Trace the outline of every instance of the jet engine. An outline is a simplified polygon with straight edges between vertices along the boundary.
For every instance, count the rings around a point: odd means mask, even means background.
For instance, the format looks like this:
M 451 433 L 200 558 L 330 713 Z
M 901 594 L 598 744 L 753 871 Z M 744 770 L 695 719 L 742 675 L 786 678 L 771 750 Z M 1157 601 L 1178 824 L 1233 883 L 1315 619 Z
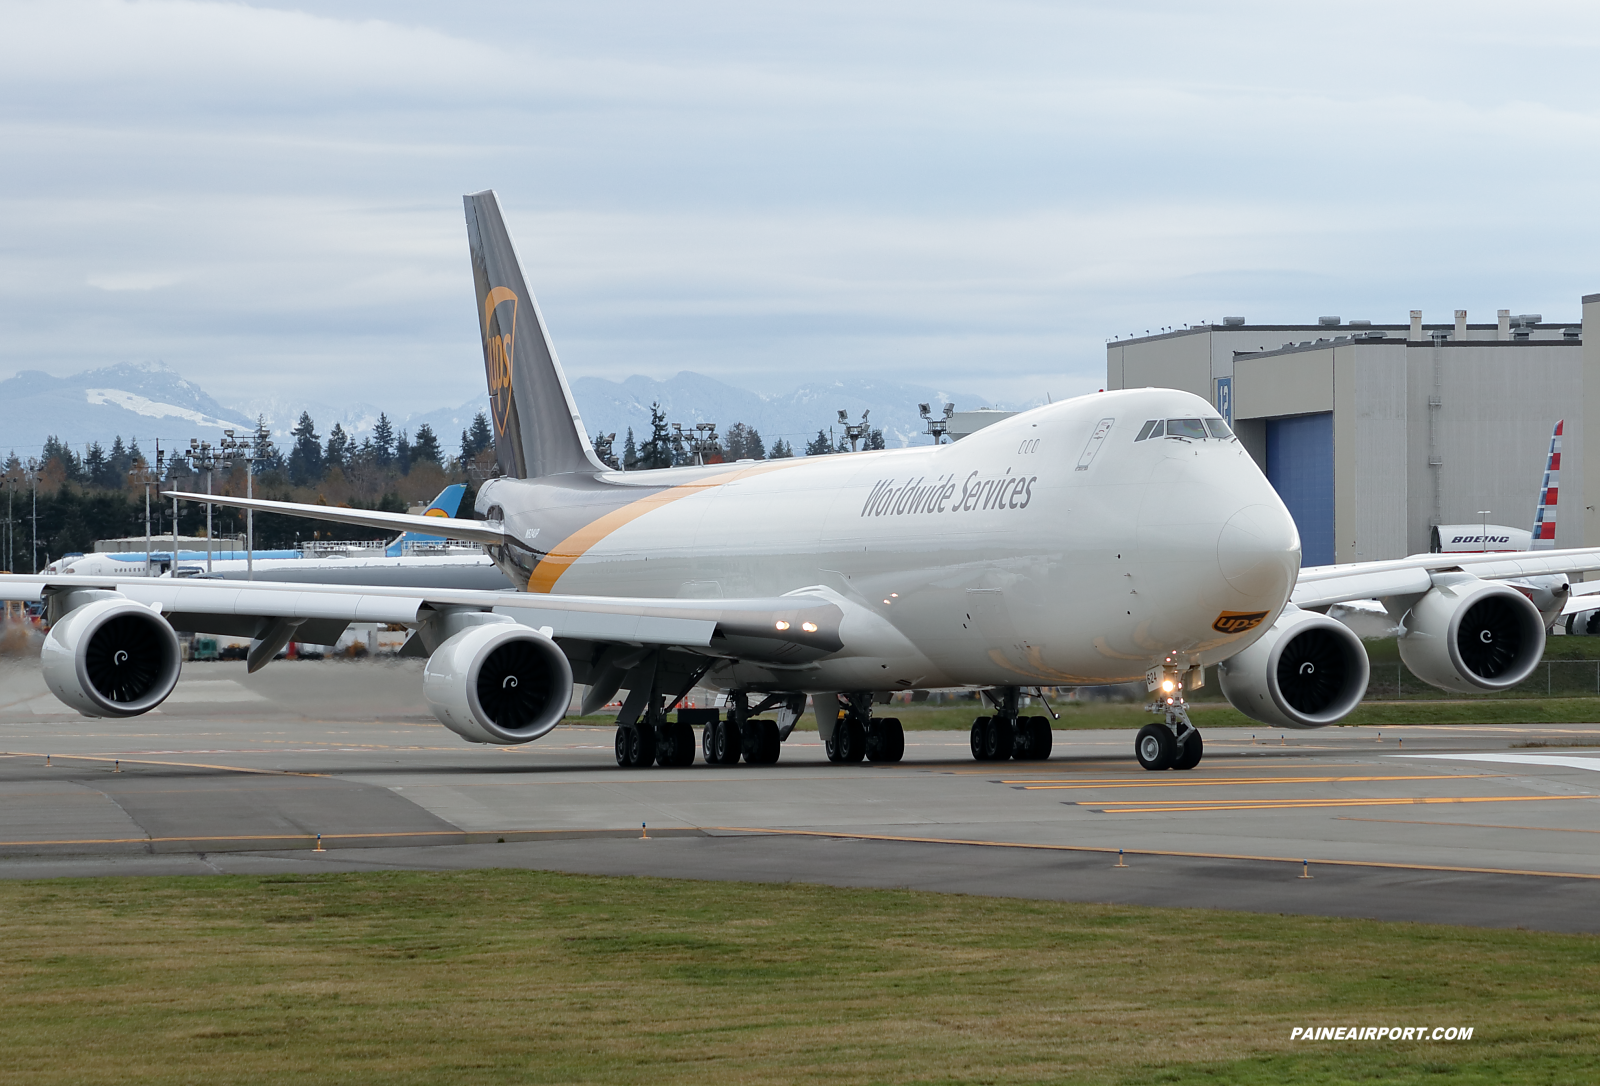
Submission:
M 449 638 L 430 655 L 424 670 L 424 695 L 437 719 L 469 742 L 509 745 L 530 742 L 549 732 L 566 714 L 574 681 L 569 660 L 552 639 L 539 631 L 508 621 L 469 627 Z
M 41 652 L 43 674 L 49 688 L 61 701 L 87 716 L 126 717 L 142 714 L 162 703 L 174 688 L 182 665 L 178 639 L 169 622 L 148 607 L 119 596 L 94 600 L 70 610 L 52 625 Z
M 1370 669 L 1368 657 L 1358 637 L 1347 626 L 1322 614 L 1287 608 L 1265 635 L 1218 667 L 1220 686 L 1229 703 L 1247 716 L 1272 725 L 1295 728 L 1315 728 L 1335 723 L 1350 713 L 1362 700 L 1368 684 Z
M 1545 643 L 1545 622 L 1538 608 L 1522 593 L 1506 585 L 1464 575 L 1460 579 L 1438 584 L 1422 596 L 1402 620 L 1403 634 L 1398 641 L 1400 656 L 1408 668 L 1421 680 L 1444 690 L 1472 693 L 1506 689 L 1526 679 L 1541 659 Z

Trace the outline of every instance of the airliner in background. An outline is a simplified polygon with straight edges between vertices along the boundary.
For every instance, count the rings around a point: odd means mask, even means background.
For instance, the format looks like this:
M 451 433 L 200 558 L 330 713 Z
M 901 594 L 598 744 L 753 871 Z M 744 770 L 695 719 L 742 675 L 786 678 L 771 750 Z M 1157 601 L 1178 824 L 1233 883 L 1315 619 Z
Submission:
M 250 668 L 263 667 L 289 639 L 331 644 L 350 621 L 398 623 L 414 629 L 403 652 L 426 658 L 421 693 L 439 720 L 469 742 L 516 745 L 538 739 L 561 723 L 577 682 L 590 712 L 625 690 L 614 744 L 619 765 L 689 765 L 697 755 L 692 725 L 670 713 L 697 684 L 727 691 L 727 712 L 705 720 L 700 742 L 708 763 L 772 763 L 810 698 L 830 760 L 898 762 L 905 748 L 900 722 L 874 712 L 894 691 L 956 687 L 980 691 L 988 706 L 971 728 L 971 753 L 980 760 L 1048 758 L 1052 740 L 1048 720 L 1020 715 L 1023 694 L 1040 687 L 1146 681 L 1158 717 L 1137 734 L 1134 753 L 1146 770 L 1193 769 L 1204 752 L 1184 699 L 1213 664 L 1227 700 L 1253 719 L 1290 728 L 1333 725 L 1359 705 L 1368 684 L 1369 660 L 1356 634 L 1324 613 L 1333 603 L 1378 598 L 1395 622 L 1405 664 L 1435 687 L 1462 692 L 1505 690 L 1530 674 L 1571 594 L 1567 576 L 1600 568 L 1600 549 L 1454 554 L 1301 569 L 1297 529 L 1274 490 L 1210 403 L 1182 391 L 1139 388 L 1085 396 L 1024 411 L 951 445 L 639 472 L 614 472 L 595 456 L 493 194 L 464 198 L 499 475 L 478 489 L 475 521 L 216 497 L 217 504 L 480 542 L 516 592 L 53 574 L 0 578 L 0 597 L 47 602 L 43 673 L 58 698 L 89 716 L 133 716 L 160 705 L 179 677 L 178 630 L 251 636 Z
M 443 589 L 504 590 L 513 586 L 478 544 L 464 544 L 417 530 L 405 530 L 386 542 L 307 545 L 300 549 L 256 550 L 248 562 L 240 549 L 219 550 L 210 558 L 202 551 L 179 552 L 175 571 L 171 551 L 144 553 L 100 552 L 62 557 L 45 567 L 43 576 L 65 575 L 127 577 L 149 575 L 220 580 L 249 580 L 280 583 L 329 583 L 350 586 L 394 586 Z M 455 517 L 467 488 L 459 483 L 445 487 L 421 515 L 431 519 Z M 193 502 L 205 496 L 185 492 L 182 497 Z

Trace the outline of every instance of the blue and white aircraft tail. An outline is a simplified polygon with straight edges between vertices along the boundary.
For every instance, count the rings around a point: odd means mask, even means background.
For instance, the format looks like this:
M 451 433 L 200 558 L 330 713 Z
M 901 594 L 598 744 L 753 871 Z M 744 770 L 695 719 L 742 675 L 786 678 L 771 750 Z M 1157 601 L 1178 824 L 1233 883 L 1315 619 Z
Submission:
M 466 490 L 463 484 L 452 484 L 443 489 L 422 515 L 439 518 L 455 518 Z M 415 531 L 406 531 L 396 538 L 385 551 L 386 557 L 400 557 L 408 545 L 423 544 L 436 544 L 443 546 L 449 542 L 444 536 L 431 535 Z

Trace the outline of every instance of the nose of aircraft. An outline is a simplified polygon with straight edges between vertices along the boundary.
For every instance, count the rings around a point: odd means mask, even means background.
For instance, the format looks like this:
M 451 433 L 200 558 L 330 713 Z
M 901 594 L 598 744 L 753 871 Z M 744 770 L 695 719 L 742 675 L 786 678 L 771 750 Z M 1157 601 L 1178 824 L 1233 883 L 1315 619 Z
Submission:
M 1280 502 L 1258 502 L 1243 506 L 1226 522 L 1219 536 L 1217 550 L 1218 567 L 1228 584 L 1264 608 L 1276 607 L 1286 599 L 1293 586 L 1300 564 L 1301 548 L 1297 530 L 1291 517 Z

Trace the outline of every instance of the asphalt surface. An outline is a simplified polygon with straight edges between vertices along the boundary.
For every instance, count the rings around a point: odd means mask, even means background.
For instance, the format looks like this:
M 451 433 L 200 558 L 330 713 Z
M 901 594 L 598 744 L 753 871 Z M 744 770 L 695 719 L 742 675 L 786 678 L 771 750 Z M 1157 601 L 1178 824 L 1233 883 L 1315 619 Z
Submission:
M 607 874 L 891 887 L 1046 899 L 1202 907 L 1573 931 L 1600 931 L 1600 724 L 1323 729 L 1312 733 L 1211 729 L 1202 766 L 1189 773 L 1145 774 L 1132 759 L 1132 731 L 1060 731 L 1050 763 L 974 764 L 963 732 L 911 733 L 902 764 L 830 766 L 813 731 L 792 735 L 777 766 L 623 770 L 614 765 L 611 729 L 567 727 L 523 748 L 474 748 L 439 726 L 420 704 L 420 666 L 408 663 L 281 662 L 249 677 L 241 664 L 193 664 L 162 710 L 131 720 L 89 720 L 69 711 L 46 692 L 33 660 L 0 659 L 0 877 L 520 867 Z

